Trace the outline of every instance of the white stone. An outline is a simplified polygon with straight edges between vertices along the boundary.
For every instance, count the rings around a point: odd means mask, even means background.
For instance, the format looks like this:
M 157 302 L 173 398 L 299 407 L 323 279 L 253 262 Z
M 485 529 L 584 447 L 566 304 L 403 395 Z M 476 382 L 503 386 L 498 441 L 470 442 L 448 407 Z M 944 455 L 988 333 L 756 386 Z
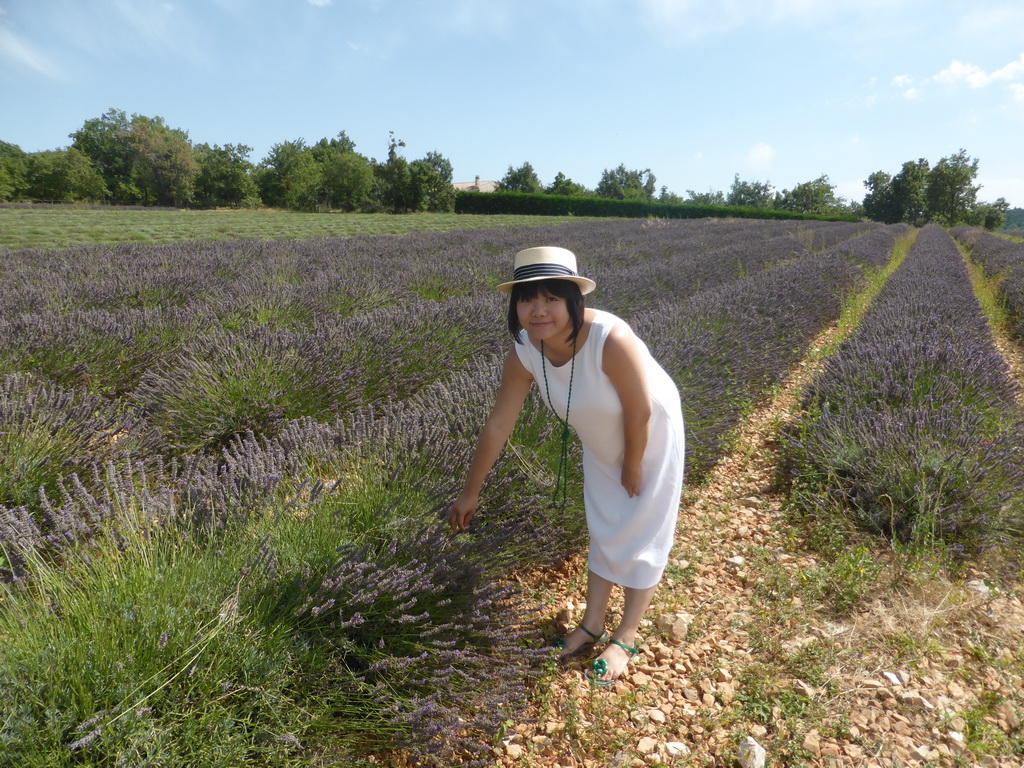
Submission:
M 766 760 L 766 750 L 753 738 L 747 735 L 740 744 L 738 750 L 738 758 L 742 768 L 764 768 Z
M 687 745 L 681 742 L 667 742 L 665 745 L 666 751 L 668 755 L 673 757 L 680 756 L 686 756 L 690 754 L 690 751 Z

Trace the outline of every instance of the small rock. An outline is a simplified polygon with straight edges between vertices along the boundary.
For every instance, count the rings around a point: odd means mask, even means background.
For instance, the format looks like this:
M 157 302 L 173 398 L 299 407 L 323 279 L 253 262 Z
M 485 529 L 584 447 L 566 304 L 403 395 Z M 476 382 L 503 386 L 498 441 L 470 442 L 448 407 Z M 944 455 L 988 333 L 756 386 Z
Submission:
M 637 746 L 637 751 L 644 756 L 657 751 L 658 743 L 656 739 L 649 737 L 645 737 L 640 739 Z
M 674 643 L 682 643 L 687 637 L 692 618 L 689 614 L 679 613 L 674 614 L 662 614 L 655 619 L 655 626 L 669 638 Z
M 664 712 L 659 709 L 649 709 L 646 713 L 650 721 L 660 724 L 664 724 L 666 721 L 666 716 Z
M 690 754 L 690 750 L 687 745 L 681 742 L 667 742 L 665 745 L 666 752 L 670 757 L 686 756 Z
M 919 761 L 924 762 L 931 760 L 934 754 L 936 754 L 932 748 L 926 745 L 922 745 L 911 750 L 911 755 Z
M 903 683 L 899 676 L 892 672 L 886 671 L 882 673 L 885 678 L 893 685 L 902 687 Z
M 514 744 L 510 743 L 505 746 L 505 750 L 507 755 L 512 758 L 518 758 L 522 757 L 524 751 L 522 745 Z
M 802 747 L 817 757 L 820 756 L 821 748 L 820 738 L 817 730 L 810 730 L 805 736 L 802 743 Z
M 756 497 L 746 497 L 739 500 L 740 506 L 750 509 L 754 509 L 758 507 L 760 503 L 760 499 Z
M 746 561 L 744 557 L 739 555 L 737 555 L 730 558 L 726 561 L 727 566 L 737 570 L 742 569 L 745 565 Z
M 899 700 L 905 703 L 924 708 L 930 710 L 934 709 L 934 705 L 923 696 L 915 690 L 905 692 L 901 692 L 898 696 Z
M 1001 720 L 1007 724 L 1007 732 L 1015 730 L 1021 725 L 1017 714 L 1011 702 L 1002 702 L 996 710 L 999 715 Z
M 738 758 L 742 768 L 764 768 L 766 760 L 766 750 L 753 738 L 747 735 L 739 745 L 738 750 Z
M 817 689 L 803 681 L 798 679 L 793 684 L 793 690 L 799 695 L 807 698 L 811 698 L 817 695 Z

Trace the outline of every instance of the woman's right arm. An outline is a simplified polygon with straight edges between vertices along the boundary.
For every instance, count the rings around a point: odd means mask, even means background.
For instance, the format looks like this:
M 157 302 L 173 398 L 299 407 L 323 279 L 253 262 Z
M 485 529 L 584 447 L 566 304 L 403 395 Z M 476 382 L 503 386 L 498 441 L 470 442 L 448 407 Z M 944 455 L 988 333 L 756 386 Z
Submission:
M 480 433 L 474 455 L 469 468 L 462 492 L 451 506 L 448 520 L 453 532 L 464 530 L 475 513 L 479 502 L 479 494 L 488 473 L 498 458 L 514 428 L 517 419 L 533 381 L 533 377 L 521 362 L 516 351 L 512 348 L 506 357 L 503 368 L 501 382 L 495 404 Z

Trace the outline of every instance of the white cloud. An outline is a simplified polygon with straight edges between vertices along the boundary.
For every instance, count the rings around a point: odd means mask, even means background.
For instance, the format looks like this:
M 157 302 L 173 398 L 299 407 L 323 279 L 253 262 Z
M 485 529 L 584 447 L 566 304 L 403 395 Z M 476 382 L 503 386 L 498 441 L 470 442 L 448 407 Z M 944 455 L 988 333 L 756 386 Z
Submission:
M 326 7 L 332 4 L 332 0 L 307 0 L 310 5 L 317 7 Z
M 758 142 L 748 153 L 746 158 L 747 162 L 754 170 L 761 171 L 765 171 L 770 169 L 773 161 L 777 154 L 776 150 L 769 145 L 763 142 Z
M 909 100 L 914 100 L 920 97 L 921 93 L 920 89 L 916 88 L 908 88 L 902 93 L 903 97 Z
M 892 78 L 891 83 L 892 86 L 898 88 L 906 88 L 912 85 L 914 81 L 912 77 L 907 75 L 898 75 Z
M 965 83 L 972 88 L 983 88 L 997 82 L 1013 81 L 1024 78 L 1024 53 L 1018 59 L 990 73 L 986 72 L 976 65 L 955 60 L 944 70 L 935 75 L 932 79 L 938 82 L 951 85 Z
M 63 79 L 63 74 L 57 66 L 44 54 L 39 51 L 30 44 L 24 41 L 8 28 L 0 26 L 0 60 L 6 60 L 20 67 L 29 69 L 46 77 L 57 80 Z

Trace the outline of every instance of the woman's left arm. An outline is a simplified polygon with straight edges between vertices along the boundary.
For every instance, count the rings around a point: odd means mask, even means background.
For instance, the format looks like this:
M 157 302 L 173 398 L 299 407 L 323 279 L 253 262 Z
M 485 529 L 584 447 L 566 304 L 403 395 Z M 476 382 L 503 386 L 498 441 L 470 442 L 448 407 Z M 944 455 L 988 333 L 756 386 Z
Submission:
M 639 495 L 641 486 L 641 464 L 647 446 L 652 408 L 644 364 L 643 351 L 639 339 L 623 324 L 612 329 L 605 343 L 603 351 L 602 370 L 609 378 L 618 395 L 622 405 L 625 448 L 621 479 L 621 483 L 630 497 Z

